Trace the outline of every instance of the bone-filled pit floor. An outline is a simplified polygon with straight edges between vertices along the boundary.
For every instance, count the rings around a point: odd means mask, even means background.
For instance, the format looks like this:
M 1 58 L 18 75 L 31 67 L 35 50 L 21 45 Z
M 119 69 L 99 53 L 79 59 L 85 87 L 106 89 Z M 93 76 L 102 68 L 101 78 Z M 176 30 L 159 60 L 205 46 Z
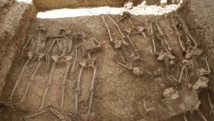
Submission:
M 24 52 L 23 58 L 20 64 L 16 66 L 9 82 L 7 81 L 1 97 L 2 100 L 7 100 L 10 96 L 15 84 L 19 77 L 23 67 L 27 60 L 27 52 L 32 50 L 33 46 L 38 40 L 38 34 L 37 27 L 42 24 L 46 31 L 46 37 L 58 35 L 61 28 L 68 29 L 73 33 L 77 30 L 86 33 L 86 39 L 94 37 L 101 43 L 101 48 L 92 52 L 92 57 L 95 58 L 95 65 L 97 69 L 94 88 L 95 87 L 91 111 L 95 116 L 98 121 L 137 121 L 145 118 L 149 121 L 167 119 L 178 114 L 184 113 L 188 110 L 196 109 L 199 102 L 197 92 L 191 89 L 190 84 L 195 84 L 198 79 L 195 70 L 188 69 L 183 75 L 180 84 L 175 80 L 179 78 L 183 60 L 182 51 L 175 31 L 172 26 L 171 18 L 166 18 L 162 16 L 158 17 L 158 22 L 172 50 L 172 54 L 177 58 L 172 61 L 176 63 L 167 67 L 163 61 L 157 61 L 158 56 L 154 54 L 153 49 L 150 21 L 152 24 L 158 53 L 167 48 L 167 46 L 162 46 L 164 42 L 160 34 L 154 21 L 154 17 L 150 16 L 135 16 L 118 23 L 124 35 L 127 35 L 125 30 L 132 29 L 130 37 L 134 44 L 138 50 L 138 54 L 143 60 L 133 60 L 133 67 L 140 67 L 144 72 L 142 76 L 137 76 L 130 70 L 119 65 L 118 62 L 124 64 L 131 61 L 130 55 L 134 53 L 132 45 L 126 37 L 120 48 L 113 48 L 117 46 L 110 42 L 107 30 L 101 16 L 91 16 L 89 17 L 83 17 L 56 19 L 37 19 L 32 25 L 28 35 L 34 35 L 35 37 L 28 45 Z M 52 58 L 48 67 L 44 56 L 37 72 L 23 102 L 19 103 L 24 94 L 26 88 L 30 81 L 30 77 L 39 62 L 38 60 L 31 60 L 24 70 L 23 77 L 18 85 L 10 102 L 18 109 L 22 110 L 22 118 L 30 116 L 40 109 L 46 86 L 48 83 L 49 76 L 53 62 Z M 66 80 L 65 89 L 64 104 L 62 110 L 60 108 L 62 97 L 62 83 L 68 63 L 64 62 L 57 62 L 52 74 L 51 85 L 48 91 L 44 104 L 44 109 L 47 107 L 52 107 L 66 117 L 76 121 L 80 119 L 69 117 L 68 114 L 74 113 L 74 109 L 75 91 L 80 69 L 80 63 L 84 58 L 81 50 L 78 50 L 78 58 L 74 74 L 70 76 L 71 66 L 69 69 L 68 76 Z M 93 73 L 93 67 L 83 69 L 81 81 L 81 88 L 78 106 L 80 115 L 87 114 L 90 95 L 90 86 Z M 36 121 L 61 120 L 49 110 L 46 113 L 33 117 L 29 120 Z M 202 67 L 207 68 L 205 62 L 206 53 L 199 56 L 195 56 L 189 60 L 193 63 L 196 70 Z M 117 28 L 105 14 L 105 19 L 109 25 L 114 41 L 120 39 L 121 35 Z M 164 90 L 171 87 L 178 91 L 178 98 L 172 100 L 163 98 Z M 135 27 L 140 26 L 145 27 L 145 32 L 146 38 L 141 34 L 136 34 Z M 160 72 L 161 77 L 149 78 L 146 72 Z M 51 55 L 60 55 L 58 44 L 56 44 L 51 51 Z M 44 53 L 46 53 L 55 39 L 47 39 L 47 42 Z M 186 36 L 182 28 L 178 27 L 182 24 L 177 24 L 178 29 L 182 36 L 182 40 L 186 41 Z M 72 52 L 75 53 L 75 47 L 83 42 L 79 40 L 73 42 L 73 48 Z M 203 119 L 199 116 L 194 121 L 200 121 Z M 74 53 L 72 60 L 67 62 L 73 63 L 75 59 Z M 118 16 L 112 16 L 115 21 Z M 214 118 L 207 117 L 210 121 Z M 63 38 L 59 38 L 59 41 L 63 41 Z M 166 64 L 169 60 L 165 59 Z

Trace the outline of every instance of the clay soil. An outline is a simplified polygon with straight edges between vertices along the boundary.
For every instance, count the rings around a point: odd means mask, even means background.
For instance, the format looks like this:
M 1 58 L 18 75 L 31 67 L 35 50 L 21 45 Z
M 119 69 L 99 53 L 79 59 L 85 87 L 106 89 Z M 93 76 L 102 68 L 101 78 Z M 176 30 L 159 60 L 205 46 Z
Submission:
M 141 59 L 142 57 L 146 61 L 135 61 L 132 66 L 139 66 L 144 68 L 146 72 L 153 72 L 159 69 L 163 70 L 163 73 L 161 77 L 150 79 L 145 75 L 140 77 L 136 76 L 129 70 L 117 64 L 117 62 L 124 63 L 121 57 L 125 57 L 125 61 L 129 61 L 126 57 L 127 54 L 121 49 L 115 49 L 109 41 L 107 32 L 103 22 L 100 16 L 86 17 L 55 19 L 36 19 L 33 23 L 29 31 L 29 35 L 32 34 L 38 37 L 38 33 L 34 30 L 40 25 L 44 25 L 47 30 L 47 36 L 56 36 L 61 28 L 69 29 L 73 32 L 77 30 L 84 32 L 87 36 L 87 39 L 94 37 L 102 44 L 101 48 L 93 53 L 92 56 L 97 58 L 95 64 L 98 68 L 95 83 L 95 91 L 92 106 L 92 111 L 98 121 L 139 121 L 142 119 L 146 119 L 149 121 L 165 120 L 174 121 L 179 121 L 183 120 L 183 113 L 187 114 L 188 121 L 203 121 L 197 113 L 190 115 L 183 109 L 179 107 L 184 102 L 183 99 L 186 95 L 185 94 L 193 95 L 193 100 L 190 105 L 194 106 L 198 96 L 190 90 L 185 90 L 183 94 L 179 85 L 175 85 L 176 82 L 166 76 L 167 75 L 172 75 L 178 78 L 181 67 L 170 66 L 168 72 L 164 62 L 156 60 L 157 56 L 153 55 L 151 36 L 149 34 L 149 26 L 148 21 L 155 19 L 151 16 L 133 16 L 129 19 L 123 21 L 119 23 L 122 31 L 125 34 L 124 30 L 129 28 L 134 29 L 135 27 L 140 25 L 145 27 L 147 38 L 145 38 L 139 34 L 134 34 L 130 36 L 139 51 Z M 38 40 L 34 39 L 26 49 L 22 60 L 13 69 L 8 77 L 0 99 L 3 102 L 0 106 L 0 121 L 23 121 L 25 117 L 30 115 L 39 109 L 48 79 L 50 72 L 50 67 L 48 69 L 44 57 L 42 61 L 42 65 L 39 69 L 29 90 L 23 103 L 16 103 L 21 99 L 28 84 L 30 76 L 38 63 L 38 61 L 31 61 L 27 66 L 22 79 L 16 90 L 12 100 L 8 102 L 8 99 L 14 86 L 27 59 L 27 52 L 32 49 L 32 44 Z M 52 106 L 60 112 L 66 115 L 74 112 L 74 101 L 75 89 L 80 67 L 77 63 L 74 75 L 75 76 L 67 78 L 65 92 L 65 101 L 63 109 L 60 109 L 61 93 L 61 85 L 66 67 L 66 63 L 58 63 L 54 69 L 52 81 L 45 103 L 45 107 Z M 178 66 L 183 58 L 181 49 L 174 31 L 170 24 L 170 19 L 159 16 L 159 24 L 166 35 L 170 45 L 173 49 L 173 53 L 177 58 L 176 62 Z M 79 101 L 79 114 L 85 114 L 88 108 L 89 94 L 89 89 L 93 72 L 91 68 L 88 68 L 84 70 L 81 82 L 81 95 Z M 165 105 L 162 101 L 164 99 L 162 94 L 164 89 L 169 87 L 178 87 L 179 91 L 181 95 L 180 99 L 171 103 L 171 109 Z M 209 113 L 210 110 L 207 99 L 207 93 L 213 94 L 208 90 L 202 90 L 199 94 L 199 98 L 201 101 L 200 109 L 201 111 L 209 121 L 214 120 Z M 48 112 L 30 119 L 33 121 L 51 121 L 60 120 L 54 115 L 48 111 Z M 120 38 L 121 36 L 117 29 L 110 21 L 106 15 L 105 17 L 111 29 L 114 38 Z M 205 53 L 200 57 L 195 57 L 195 63 L 204 65 L 204 61 L 203 57 L 207 57 Z M 53 55 L 60 54 L 58 46 L 56 44 L 51 53 Z M 157 109 L 148 112 L 144 109 L 144 101 L 145 99 L 147 108 L 155 107 Z M 48 39 L 45 52 L 47 52 L 53 41 L 53 39 Z M 156 38 L 157 47 L 159 52 L 162 49 L 160 40 Z M 130 43 L 126 50 L 130 53 L 133 51 Z M 193 85 L 197 79 L 195 75 L 191 79 L 190 81 Z M 157 37 L 160 36 L 154 23 L 154 31 Z M 74 46 L 78 45 L 82 41 L 75 41 Z M 78 62 L 83 58 L 80 51 Z M 116 16 L 111 16 L 116 20 Z M 72 119 L 76 121 L 80 119 Z M 52 60 L 50 66 L 53 64 Z

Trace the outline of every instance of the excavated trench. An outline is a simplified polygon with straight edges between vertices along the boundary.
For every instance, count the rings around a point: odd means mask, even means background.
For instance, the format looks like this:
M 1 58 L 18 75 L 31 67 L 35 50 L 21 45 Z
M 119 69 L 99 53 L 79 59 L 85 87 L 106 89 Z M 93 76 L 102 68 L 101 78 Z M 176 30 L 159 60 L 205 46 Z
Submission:
M 40 121 L 54 120 L 73 121 L 159 121 L 163 120 L 178 121 L 186 120 L 191 121 L 212 121 L 214 119 L 210 113 L 211 108 L 209 104 L 208 93 L 210 97 L 210 101 L 214 103 L 213 98 L 213 61 L 213 23 L 210 18 L 211 14 L 200 17 L 205 13 L 213 9 L 207 7 L 205 12 L 201 10 L 206 6 L 214 3 L 211 1 L 202 2 L 198 0 L 190 2 L 183 2 L 181 6 L 174 4 L 166 5 L 147 5 L 145 8 L 139 5 L 134 7 L 126 17 L 118 22 L 118 14 L 125 9 L 110 8 L 102 12 L 88 8 L 89 12 L 85 16 L 51 19 L 45 18 L 36 18 L 36 14 L 40 11 L 61 8 L 65 8 L 65 4 L 47 6 L 48 0 L 43 2 L 35 0 L 35 6 L 22 3 L 9 3 L 5 6 L 1 8 L 6 13 L 0 13 L 0 19 L 3 30 L 0 31 L 1 48 L 0 61 L 1 59 L 0 96 L 0 121 L 21 121 L 25 120 Z M 78 111 L 76 111 L 75 104 L 75 99 L 78 93 Z M 108 25 L 113 41 L 111 42 L 107 28 Z M 90 88 L 94 76 L 94 91 Z M 90 98 L 92 101 L 91 109 L 88 114 Z M 101 2 L 95 6 L 100 6 L 107 5 Z M 77 89 L 78 79 L 80 82 L 80 90 Z M 87 6 L 87 2 L 83 2 L 80 6 Z M 120 6 L 121 2 L 111 6 Z M 206 61 L 211 69 L 209 73 Z M 24 11 L 17 13 L 17 8 Z M 114 22 L 114 21 L 119 25 L 120 31 Z M 186 50 L 182 50 L 181 44 L 183 45 Z M 85 62 L 87 67 L 81 68 L 84 64 Z M 156 47 L 156 53 L 154 50 L 154 42 Z M 134 1 L 136 5 L 140 1 Z M 14 15 L 14 19 L 8 19 Z M 86 54 L 90 52 L 91 57 Z M 178 41 L 180 36 L 181 43 Z M 81 77 L 81 69 L 83 69 Z M 97 69 L 96 74 L 94 70 Z

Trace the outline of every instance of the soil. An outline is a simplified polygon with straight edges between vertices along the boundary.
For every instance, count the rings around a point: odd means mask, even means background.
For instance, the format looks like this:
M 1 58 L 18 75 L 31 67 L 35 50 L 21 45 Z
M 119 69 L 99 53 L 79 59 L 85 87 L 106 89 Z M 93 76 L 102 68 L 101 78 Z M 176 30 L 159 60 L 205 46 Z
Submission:
M 38 9 L 40 11 L 44 11 L 56 9 L 69 8 L 87 7 L 98 7 L 102 6 L 119 7 L 123 7 L 125 2 L 128 2 L 128 0 L 60 0 L 62 1 L 54 0 L 33 0 L 33 2 Z M 148 4 L 149 5 L 153 5 L 159 3 L 160 0 L 146 0 Z M 138 5 L 144 1 L 142 0 L 130 0 L 133 1 L 134 6 Z
M 148 121 L 156 121 L 160 120 L 179 121 L 184 120 L 182 116 L 187 115 L 188 121 L 203 121 L 199 114 L 195 110 L 195 114 L 190 114 L 189 110 L 193 110 L 200 99 L 201 103 L 199 109 L 209 121 L 214 119 L 209 113 L 211 108 L 208 103 L 207 94 L 210 93 L 212 101 L 214 99 L 212 90 L 207 88 L 197 91 L 197 92 L 188 87 L 188 84 L 195 84 L 198 78 L 196 73 L 190 69 L 188 73 L 189 78 L 184 77 L 181 84 L 179 84 L 168 76 L 172 75 L 178 79 L 182 65 L 183 55 L 176 35 L 171 25 L 171 16 L 133 16 L 118 23 L 122 31 L 125 34 L 124 30 L 131 28 L 133 31 L 136 26 L 144 26 L 146 30 L 146 38 L 139 34 L 131 34 L 130 36 L 137 48 L 140 57 L 146 60 L 144 61 L 139 60 L 133 61 L 133 67 L 143 67 L 145 72 L 153 72 L 159 69 L 163 70 L 162 76 L 152 79 L 147 77 L 145 73 L 141 76 L 134 75 L 132 71 L 117 64 L 119 62 L 121 63 L 130 62 L 129 54 L 133 53 L 133 49 L 130 42 L 126 39 L 129 44 L 126 48 L 127 53 L 122 49 L 115 49 L 113 44 L 109 42 L 109 38 L 104 24 L 100 16 L 88 16 L 71 18 L 51 19 L 37 19 L 33 21 L 26 37 L 30 35 L 35 35 L 35 37 L 25 49 L 23 59 L 13 64 L 0 97 L 0 121 L 23 121 L 25 117 L 32 115 L 39 110 L 48 80 L 53 60 L 50 61 L 50 65 L 48 67 L 44 56 L 42 63 L 37 72 L 33 82 L 28 91 L 24 101 L 22 103 L 18 103 L 22 97 L 26 88 L 30 81 L 30 77 L 38 64 L 38 60 L 31 60 L 24 72 L 23 77 L 14 94 L 13 98 L 9 101 L 8 99 L 25 63 L 28 59 L 27 52 L 33 50 L 35 44 L 38 40 L 38 34 L 37 27 L 42 24 L 48 33 L 42 37 L 57 36 L 60 28 L 69 29 L 73 33 L 77 30 L 84 32 L 88 38 L 95 37 L 101 44 L 101 48 L 92 52 L 92 57 L 96 58 L 95 64 L 98 68 L 95 80 L 95 87 L 92 107 L 92 111 L 98 121 L 140 121 L 145 118 Z M 52 107 L 70 119 L 76 121 L 81 119 L 70 117 L 67 115 L 74 112 L 74 108 L 75 90 L 78 78 L 80 67 L 79 62 L 85 58 L 80 50 L 75 71 L 74 76 L 70 77 L 69 72 L 65 88 L 65 100 L 64 107 L 60 109 L 62 82 L 64 74 L 66 69 L 67 63 L 63 62 L 57 63 L 54 69 L 50 88 L 47 94 L 44 107 Z M 176 56 L 175 65 L 167 67 L 163 61 L 157 61 L 157 56 L 154 55 L 152 45 L 149 22 L 157 20 L 169 43 L 172 48 L 172 53 Z M 81 81 L 81 95 L 78 103 L 80 115 L 87 113 L 90 94 L 90 86 L 93 73 L 92 67 L 84 69 Z M 208 56 L 205 44 L 201 42 L 201 38 L 197 38 L 190 25 L 191 33 L 200 44 L 204 52 L 201 56 L 196 56 L 192 59 L 196 69 L 202 67 L 206 68 L 204 58 Z M 164 101 L 163 92 L 168 87 L 174 87 L 179 93 L 179 98 L 174 100 L 168 100 Z M 47 112 L 31 119 L 35 121 L 61 120 L 48 110 Z M 158 53 L 167 46 L 161 46 L 161 37 L 154 22 L 153 24 L 154 33 Z M 110 27 L 112 35 L 115 40 L 120 38 L 121 36 L 118 30 L 105 14 L 105 19 Z M 61 53 L 56 43 L 50 55 L 58 55 Z M 48 38 L 44 52 L 47 52 L 54 40 Z M 182 39 L 186 41 L 183 29 L 178 29 L 182 35 Z M 83 42 L 81 41 L 74 41 L 73 52 L 75 51 L 74 47 Z M 154 108 L 156 110 L 146 111 L 144 104 L 145 102 L 147 108 Z M 180 11 L 181 16 L 186 15 L 187 11 Z M 117 16 L 110 15 L 115 21 Z M 71 63 L 75 60 L 73 56 Z M 209 58 L 210 63 L 213 58 Z M 208 76 L 211 80 L 213 76 Z M 17 52 L 20 56 L 21 51 Z

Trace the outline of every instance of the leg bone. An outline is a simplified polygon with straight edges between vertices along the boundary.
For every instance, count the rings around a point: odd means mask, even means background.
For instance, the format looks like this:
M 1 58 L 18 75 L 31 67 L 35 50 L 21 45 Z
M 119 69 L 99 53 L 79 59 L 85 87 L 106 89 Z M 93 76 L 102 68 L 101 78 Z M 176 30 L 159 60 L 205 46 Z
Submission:
M 48 108 L 47 108 L 43 110 L 41 110 L 31 115 L 26 117 L 25 120 L 28 120 L 34 117 L 42 114 L 46 112 Z
M 77 61 L 78 57 L 78 49 L 76 48 L 75 54 L 75 58 L 72 64 L 72 65 L 70 73 L 70 77 L 71 79 L 74 74 Z
M 92 101 L 94 92 L 94 86 L 95 78 L 97 70 L 97 67 L 93 65 L 92 67 L 94 71 L 93 70 L 93 75 L 90 88 L 90 100 L 89 98 L 90 102 L 89 100 L 88 114 L 90 114 L 91 110 Z
M 44 95 L 43 96 L 42 102 L 40 108 L 41 110 L 44 106 L 44 104 L 47 94 L 47 93 L 51 85 L 52 76 L 54 68 L 56 64 L 56 63 L 55 59 L 54 62 L 52 66 L 51 71 L 49 75 L 48 82 L 46 86 Z
M 184 117 L 184 121 L 188 121 L 186 115 L 184 115 L 183 119 Z
M 56 39 L 55 39 L 48 51 L 46 55 L 46 63 L 49 67 L 50 57 L 50 53 L 57 41 Z
M 152 25 L 152 21 L 150 24 L 151 34 L 152 38 L 153 50 L 154 53 L 157 53 L 156 47 L 154 34 Z
M 181 47 L 182 51 L 186 51 L 186 50 L 182 43 L 181 39 L 181 35 L 178 30 L 175 24 L 175 22 L 176 21 L 172 20 L 172 26 L 175 30 L 175 32 L 179 41 L 179 43 Z
M 160 33 L 164 40 L 166 45 L 167 45 L 169 51 L 170 50 L 171 51 L 172 50 L 167 40 L 165 35 L 162 30 L 158 24 L 157 20 L 156 23 L 156 25 L 158 29 L 159 33 Z
M 34 78 L 37 71 L 41 64 L 41 63 L 40 59 L 39 62 L 36 68 L 31 76 L 29 82 L 30 80 L 29 84 L 28 84 L 23 96 L 21 100 L 19 101 L 22 102 L 23 102 L 25 98 L 29 88 L 34 81 Z
M 208 73 L 211 73 L 211 71 L 208 61 L 208 57 L 205 58 L 205 59 L 208 70 Z
M 195 40 L 190 33 L 186 24 L 181 16 L 178 16 L 179 19 L 183 26 L 183 28 L 188 37 L 193 41 L 195 46 L 198 46 L 198 44 Z
M 62 85 L 62 97 L 61 104 L 60 108 L 62 109 L 64 105 L 64 98 L 65 88 L 67 76 L 69 68 L 71 64 L 70 61 L 67 66 L 63 80 Z
M 122 37 L 122 38 L 126 38 L 125 37 L 121 30 L 119 26 L 109 14 L 108 17 L 117 28 L 120 33 Z
M 187 67 L 183 66 L 180 73 L 179 80 L 178 78 L 178 83 L 181 83 L 182 78 L 184 70 L 184 69 Z
M 134 44 L 129 35 L 129 34 L 126 36 L 129 41 L 133 47 L 134 48 L 134 52 L 137 52 L 138 50 L 136 46 Z
M 101 15 L 103 21 L 107 30 L 109 36 L 110 42 L 113 42 L 113 40 L 110 29 L 105 19 L 104 15 Z
M 116 63 L 130 70 L 132 70 L 132 66 L 130 65 L 131 66 L 127 66 L 119 62 Z
M 76 88 L 75 93 L 75 112 L 77 115 L 78 111 L 78 101 L 80 93 L 80 83 L 82 75 L 83 69 L 84 71 L 85 66 L 82 66 L 80 69 L 78 79 Z
M 24 53 L 24 51 L 26 48 L 28 44 L 32 39 L 32 35 L 30 35 L 27 41 L 23 47 L 22 49 L 22 53 L 21 57 L 23 57 Z
M 62 121 L 66 121 L 64 116 L 56 110 L 50 107 L 50 111 L 54 114 Z
M 210 113 L 214 118 L 214 106 L 211 100 L 209 93 L 208 94 L 208 99 L 211 110 L 210 109 Z
M 24 65 L 21 72 L 20 76 L 19 76 L 17 81 L 16 82 L 11 94 L 9 98 L 9 100 L 11 100 L 17 87 L 22 79 L 23 75 L 24 72 L 26 67 L 30 60 L 29 58 Z
M 203 121 L 207 121 L 207 120 L 200 110 L 198 109 L 197 111 L 201 117 L 202 117 Z

